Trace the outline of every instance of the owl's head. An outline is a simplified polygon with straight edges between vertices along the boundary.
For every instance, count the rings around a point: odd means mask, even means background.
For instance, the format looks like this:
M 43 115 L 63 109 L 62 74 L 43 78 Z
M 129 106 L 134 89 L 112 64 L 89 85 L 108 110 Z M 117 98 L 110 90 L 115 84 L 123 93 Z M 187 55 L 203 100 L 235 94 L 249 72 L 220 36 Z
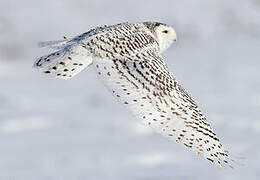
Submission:
M 175 30 L 171 27 L 165 24 L 156 22 L 144 22 L 144 23 L 147 27 L 153 33 L 159 44 L 160 48 L 160 52 L 162 52 L 169 48 L 171 44 L 177 41 L 177 36 Z

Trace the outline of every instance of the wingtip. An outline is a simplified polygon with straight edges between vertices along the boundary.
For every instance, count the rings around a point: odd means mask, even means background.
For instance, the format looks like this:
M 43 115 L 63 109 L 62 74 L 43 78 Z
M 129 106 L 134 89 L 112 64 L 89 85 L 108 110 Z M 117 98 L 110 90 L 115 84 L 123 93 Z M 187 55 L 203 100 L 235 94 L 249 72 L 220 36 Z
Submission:
M 40 48 L 45 48 L 47 47 L 53 49 L 60 49 L 64 47 L 69 40 L 70 39 L 62 39 L 64 40 L 50 41 L 41 41 L 37 43 L 37 46 Z

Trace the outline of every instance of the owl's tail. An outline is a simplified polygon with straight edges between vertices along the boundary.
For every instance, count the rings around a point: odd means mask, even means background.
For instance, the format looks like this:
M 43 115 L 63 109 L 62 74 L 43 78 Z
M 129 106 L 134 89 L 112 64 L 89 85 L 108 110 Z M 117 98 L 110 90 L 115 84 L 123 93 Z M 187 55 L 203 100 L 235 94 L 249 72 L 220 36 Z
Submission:
M 78 44 L 76 44 L 68 45 L 62 48 L 61 46 L 56 46 L 61 42 L 59 41 L 53 41 L 45 44 L 46 45 L 56 45 L 53 47 L 57 47 L 61 48 L 57 51 L 47 55 L 41 57 L 36 60 L 33 66 L 35 68 L 39 71 L 47 75 L 61 79 L 70 79 L 81 71 L 86 67 L 92 63 L 92 58 L 89 53 L 88 50 Z

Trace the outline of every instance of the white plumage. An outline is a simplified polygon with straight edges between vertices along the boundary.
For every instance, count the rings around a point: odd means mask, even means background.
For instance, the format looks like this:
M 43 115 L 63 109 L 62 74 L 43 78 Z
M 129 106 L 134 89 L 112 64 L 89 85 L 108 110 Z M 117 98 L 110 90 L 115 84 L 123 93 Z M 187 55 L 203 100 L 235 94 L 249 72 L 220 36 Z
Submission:
M 114 95 L 139 119 L 146 125 L 151 127 L 157 132 L 181 144 L 199 154 L 203 154 L 205 158 L 221 167 L 225 165 L 231 166 L 232 161 L 228 152 L 224 148 L 191 96 L 183 89 L 170 72 L 161 55 L 177 38 L 174 29 L 164 24 L 155 22 L 145 22 L 143 23 L 124 23 L 111 26 L 104 26 L 98 27 L 72 39 L 68 39 L 41 43 L 41 46 L 49 46 L 57 51 L 49 55 L 39 58 L 34 65 L 38 70 L 48 75 L 63 79 L 70 79 L 86 67 L 92 64 L 96 67 L 97 73 Z

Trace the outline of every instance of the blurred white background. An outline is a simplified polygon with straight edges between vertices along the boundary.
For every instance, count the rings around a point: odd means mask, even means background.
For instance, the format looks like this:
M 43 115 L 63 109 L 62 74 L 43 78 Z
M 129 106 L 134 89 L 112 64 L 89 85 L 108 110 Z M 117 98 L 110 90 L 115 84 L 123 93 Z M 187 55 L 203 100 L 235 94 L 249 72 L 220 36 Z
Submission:
M 259 179 L 260 143 L 260 78 L 260 0 L 255 0 L 210 0 L 182 0 L 151 0 L 147 1 L 135 0 L 128 1 L 116 0 L 112 1 L 88 0 L 46 0 L 42 1 L 26 0 L 0 0 L 0 153 L 0 180 L 121 180 L 156 180 L 189 179 L 193 180 L 210 179 L 234 180 L 243 179 Z M 178 35 L 178 43 L 172 46 L 164 55 L 170 68 L 182 84 L 195 98 L 220 138 L 233 154 L 245 157 L 244 166 L 239 166 L 234 170 L 221 170 L 195 154 L 140 125 L 138 121 L 116 101 L 97 78 L 92 68 L 88 68 L 70 81 L 64 81 L 45 77 L 31 68 L 35 58 L 50 52 L 45 49 L 39 49 L 36 44 L 40 41 L 61 39 L 64 35 L 71 37 L 87 31 L 98 25 L 126 22 L 151 21 L 163 22 L 174 27 Z

